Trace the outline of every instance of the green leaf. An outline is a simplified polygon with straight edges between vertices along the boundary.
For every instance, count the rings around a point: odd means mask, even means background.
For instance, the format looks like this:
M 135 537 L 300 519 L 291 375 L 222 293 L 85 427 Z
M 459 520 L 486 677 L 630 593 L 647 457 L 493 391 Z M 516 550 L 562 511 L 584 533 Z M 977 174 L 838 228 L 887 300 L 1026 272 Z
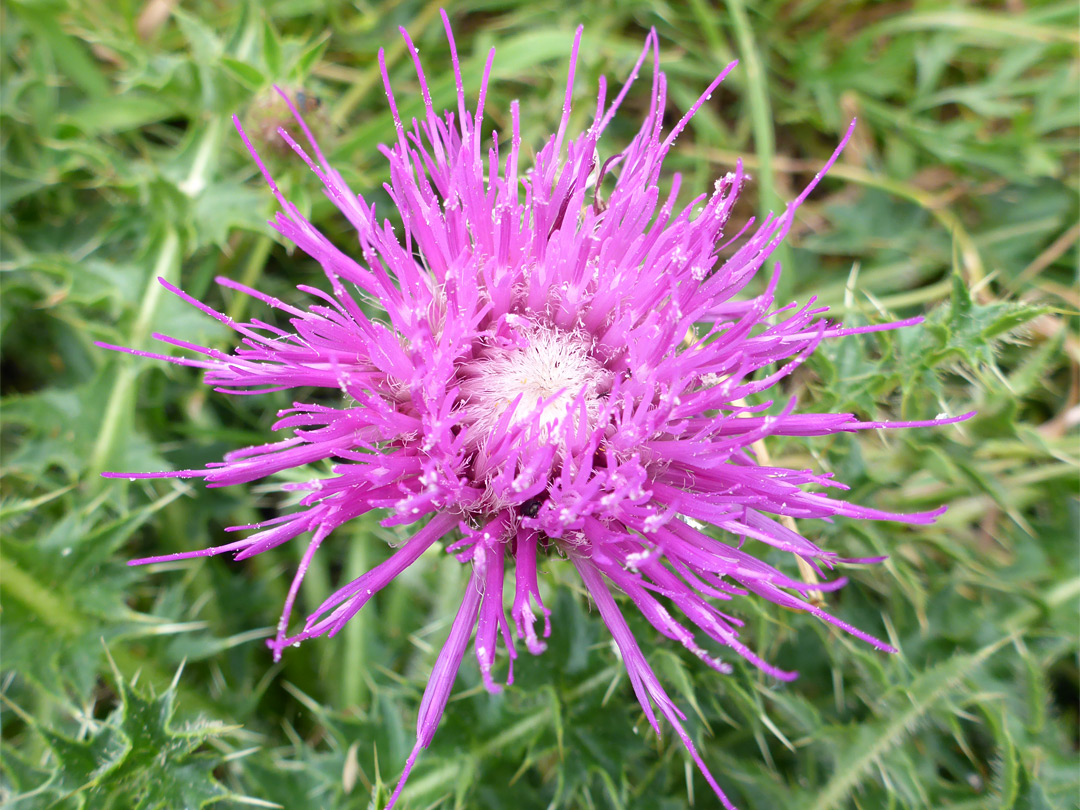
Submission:
M 201 238 L 206 243 L 224 247 L 233 229 L 241 229 L 260 234 L 267 233 L 267 209 L 265 195 L 253 188 L 232 183 L 222 183 L 210 186 L 202 191 L 193 206 L 193 217 Z
M 1050 307 L 1020 302 L 992 301 L 986 304 L 977 303 L 958 271 L 954 271 L 952 282 L 952 295 L 949 303 L 935 311 L 927 320 L 924 330 L 925 337 L 921 361 L 929 368 L 948 363 L 963 365 L 976 371 L 996 368 L 996 355 L 1000 342 L 1022 325 L 1048 312 Z
M 50 782 L 63 796 L 77 798 L 82 806 L 94 807 L 107 800 L 112 807 L 130 807 L 139 810 L 172 810 L 176 808 L 202 808 L 222 800 L 244 798 L 228 792 L 211 773 L 222 764 L 220 756 L 198 751 L 209 741 L 225 734 L 229 730 L 220 724 L 200 720 L 176 729 L 172 723 L 175 711 L 176 681 L 159 697 L 142 691 L 115 672 L 119 703 L 105 721 L 89 723 L 90 729 L 84 737 L 76 739 L 56 731 L 43 723 L 32 720 L 33 727 L 44 739 L 51 754 L 52 777 Z
M 304 82 L 315 66 L 321 59 L 329 43 L 330 36 L 329 32 L 324 32 L 309 44 L 305 46 L 289 71 L 289 78 L 296 82 Z
M 109 92 L 109 84 L 95 62 L 87 52 L 83 43 L 65 33 L 60 26 L 57 17 L 46 4 L 27 3 L 11 0 L 9 5 L 36 34 L 41 44 L 47 46 L 58 64 L 70 80 L 92 97 L 105 97 Z
M 274 80 L 280 80 L 282 73 L 282 50 L 280 38 L 270 19 L 265 18 L 263 28 L 263 59 L 269 74 Z
M 911 733 L 920 721 L 1008 640 L 1004 639 L 987 646 L 974 654 L 958 654 L 919 673 L 908 686 L 899 689 L 879 702 L 878 711 L 880 719 L 852 727 L 835 729 L 819 741 L 827 747 L 835 764 L 833 774 L 807 806 L 815 810 L 829 810 L 843 806 L 856 788 L 876 770 L 883 756 Z
M 986 706 L 983 711 L 983 715 L 992 733 L 998 749 L 998 758 L 994 770 L 994 788 L 999 797 L 999 810 L 1011 810 L 1015 807 L 1020 787 L 1020 764 L 1015 742 L 1008 727 L 1009 719 L 1003 710 L 995 711 Z
M 259 69 L 247 62 L 229 57 L 223 57 L 221 61 L 223 67 L 235 76 L 250 89 L 257 90 L 268 83 L 268 79 Z
M 102 135 L 134 129 L 178 114 L 177 105 L 171 100 L 162 96 L 133 92 L 129 92 L 121 95 L 117 95 L 91 100 L 72 111 L 64 120 L 79 128 L 85 135 Z
M 131 750 L 131 741 L 119 730 L 106 724 L 86 741 L 75 740 L 46 728 L 38 728 L 57 761 L 57 784 L 69 795 L 87 792 L 98 786 L 120 767 Z

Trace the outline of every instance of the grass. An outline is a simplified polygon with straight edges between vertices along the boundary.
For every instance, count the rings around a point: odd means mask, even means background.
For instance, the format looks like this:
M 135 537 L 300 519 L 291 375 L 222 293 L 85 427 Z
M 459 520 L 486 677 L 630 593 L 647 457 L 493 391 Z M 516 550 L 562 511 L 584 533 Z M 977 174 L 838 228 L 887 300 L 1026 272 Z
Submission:
M 761 605 L 745 616 L 752 646 L 803 677 L 783 686 L 741 665 L 727 678 L 696 665 L 636 623 L 647 654 L 688 714 L 705 758 L 740 808 L 1074 808 L 1078 794 L 1078 376 L 1077 13 L 1074 3 L 687 2 L 586 2 L 560 5 L 470 0 L 450 6 L 471 92 L 489 46 L 499 50 L 487 110 L 497 129 L 508 132 L 510 99 L 522 99 L 524 143 L 540 144 L 557 122 L 571 30 L 586 25 L 573 124 L 584 122 L 598 75 L 624 76 L 649 26 L 657 26 L 676 115 L 731 58 L 742 62 L 672 151 L 668 171 L 682 171 L 686 190 L 704 191 L 742 155 L 754 178 L 736 215 L 745 219 L 795 195 L 857 116 L 856 139 L 801 212 L 783 253 L 783 299 L 816 296 L 853 324 L 869 317 L 927 315 L 927 323 L 900 333 L 829 342 L 791 383 L 804 408 L 919 419 L 977 409 L 980 415 L 958 428 L 770 443 L 770 456 L 788 466 L 817 464 L 851 485 L 854 501 L 900 509 L 952 505 L 937 525 L 916 530 L 846 521 L 800 528 L 847 557 L 890 555 L 885 565 L 851 568 L 849 587 L 825 598 L 842 618 L 887 636 L 902 653 L 890 657 L 834 633 L 811 617 Z M 449 65 L 436 3 L 281 0 L 264 4 L 9 2 L 0 11 L 0 251 L 3 421 L 0 565 L 3 653 L 0 802 L 11 808 L 381 807 L 408 751 L 420 695 L 465 577 L 459 566 L 432 553 L 332 641 L 313 641 L 274 664 L 258 639 L 270 632 L 298 555 L 287 547 L 238 565 L 225 559 L 129 569 L 127 558 L 220 544 L 223 527 L 274 515 L 279 502 L 258 486 L 209 491 L 176 482 L 105 482 L 97 472 L 201 465 L 240 445 L 261 443 L 283 397 L 230 398 L 209 392 L 190 371 L 102 353 L 93 340 L 146 348 L 153 330 L 228 347 L 223 330 L 162 293 L 154 278 L 162 275 L 238 318 L 256 314 L 210 285 L 222 273 L 291 301 L 296 283 L 318 283 L 317 267 L 268 235 L 272 202 L 228 121 L 237 112 L 264 139 L 281 114 L 268 95 L 274 81 L 322 100 L 311 118 L 332 160 L 355 188 L 377 190 L 386 174 L 376 146 L 393 136 L 374 56 L 384 46 L 403 114 L 416 112 L 420 99 L 396 25 L 407 25 L 429 66 Z M 549 565 L 544 586 L 557 623 L 547 654 L 519 661 L 515 688 L 490 698 L 467 662 L 433 747 L 421 758 L 403 808 L 671 808 L 716 806 L 675 739 L 653 740 L 600 624 L 560 565 Z M 361 521 L 335 539 L 304 585 L 301 607 L 313 607 L 339 581 L 377 562 L 395 533 Z M 349 232 L 297 159 L 264 147 L 285 192 L 341 245 Z M 611 140 L 625 143 L 647 99 L 637 93 Z M 452 76 L 433 70 L 435 106 L 453 106 Z

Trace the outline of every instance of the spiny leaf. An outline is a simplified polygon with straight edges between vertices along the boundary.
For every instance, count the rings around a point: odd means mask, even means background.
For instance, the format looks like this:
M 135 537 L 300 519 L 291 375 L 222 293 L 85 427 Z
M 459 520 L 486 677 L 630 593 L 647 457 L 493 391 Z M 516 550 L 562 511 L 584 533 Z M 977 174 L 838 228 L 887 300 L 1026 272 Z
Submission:
M 219 783 L 211 772 L 221 764 L 221 756 L 200 750 L 210 739 L 224 735 L 230 729 L 220 724 L 199 720 L 176 729 L 172 722 L 175 711 L 176 682 L 159 696 L 142 691 L 115 671 L 119 704 L 104 722 L 93 723 L 85 738 L 73 738 L 27 716 L 27 720 L 46 742 L 52 757 L 52 773 L 48 784 L 63 796 L 77 800 L 80 807 L 94 807 L 104 802 L 109 806 L 131 807 L 135 810 L 171 810 L 175 808 L 200 808 L 228 798 L 237 798 Z
M 994 769 L 994 788 L 999 798 L 999 810 L 1012 810 L 1016 803 L 1019 791 L 1019 759 L 1014 741 L 1008 726 L 1008 720 L 1003 711 L 994 711 L 987 706 L 982 713 L 998 745 L 999 756 Z
M 924 327 L 928 339 L 924 342 L 925 362 L 931 368 L 949 362 L 958 363 L 977 372 L 996 367 L 995 351 L 999 342 L 1022 325 L 1049 311 L 1049 307 L 1019 302 L 994 301 L 987 304 L 978 304 L 959 272 L 954 271 L 950 302 L 933 313 Z
M 835 749 L 833 775 L 816 795 L 811 810 L 829 810 L 841 806 L 859 784 L 871 774 L 885 753 L 898 744 L 928 712 L 947 696 L 991 655 L 1005 644 L 1006 638 L 982 649 L 974 654 L 958 654 L 918 674 L 908 686 L 881 702 L 879 721 L 834 730 L 822 743 Z
M 131 742 L 124 734 L 114 727 L 106 725 L 86 740 L 75 740 L 47 728 L 38 728 L 55 757 L 57 765 L 56 774 L 56 784 L 66 795 L 73 795 L 93 789 L 109 778 L 121 765 L 131 749 Z

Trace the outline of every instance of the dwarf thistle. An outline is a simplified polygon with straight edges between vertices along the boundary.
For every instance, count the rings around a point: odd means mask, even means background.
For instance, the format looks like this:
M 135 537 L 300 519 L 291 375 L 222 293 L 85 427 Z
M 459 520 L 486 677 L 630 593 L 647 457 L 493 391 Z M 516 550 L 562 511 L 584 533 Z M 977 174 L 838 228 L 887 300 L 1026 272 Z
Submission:
M 724 231 L 745 176 L 741 166 L 716 182 L 713 191 L 677 208 L 678 176 L 663 199 L 658 186 L 664 159 L 686 124 L 732 68 L 730 64 L 677 123 L 665 132 L 666 85 L 653 30 L 626 83 L 609 104 L 602 78 L 592 124 L 574 139 L 567 132 L 581 28 L 574 39 L 561 123 L 527 168 L 520 164 L 519 105 L 510 105 L 511 139 L 482 144 L 483 110 L 494 50 L 487 60 L 474 112 L 467 107 L 453 36 L 444 13 L 457 89 L 457 111 L 436 114 L 416 49 L 402 30 L 415 64 L 426 113 L 407 130 L 399 116 L 381 51 L 379 60 L 397 132 L 397 142 L 385 148 L 401 234 L 331 168 L 292 102 L 282 93 L 310 145 L 311 156 L 282 129 L 280 135 L 322 181 L 326 193 L 355 229 L 358 245 L 346 251 L 329 242 L 281 193 L 238 122 L 240 134 L 282 207 L 271 226 L 323 266 L 329 290 L 301 286 L 309 305 L 294 306 L 222 277 L 218 282 L 286 314 L 291 328 L 233 321 L 162 280 L 167 289 L 237 332 L 240 344 L 230 353 L 155 334 L 194 358 L 107 347 L 203 369 L 217 391 L 247 395 L 309 386 L 342 392 L 341 406 L 295 402 L 273 427 L 289 438 L 232 452 L 203 470 L 109 475 L 124 478 L 203 478 L 209 487 L 242 484 L 319 461 L 332 461 L 332 475 L 280 486 L 302 495 L 297 510 L 256 526 L 233 527 L 251 534 L 221 546 L 133 561 L 140 563 L 233 553 L 242 560 L 307 534 L 307 548 L 290 587 L 271 649 L 277 659 L 286 647 L 317 636 L 336 634 L 375 594 L 438 542 L 471 569 L 471 578 L 420 703 L 416 742 L 390 803 L 395 803 L 419 752 L 430 744 L 471 638 L 485 687 L 498 692 L 493 672 L 500 642 L 513 668 L 516 635 L 533 655 L 542 653 L 553 626 L 537 585 L 541 559 L 574 566 L 617 645 L 642 709 L 658 734 L 657 711 L 670 722 L 724 807 L 731 807 L 682 725 L 684 717 L 651 670 L 612 593 L 620 590 L 657 630 L 721 673 L 730 671 L 725 650 L 786 681 L 796 676 L 762 660 L 740 640 L 740 621 L 716 606 L 751 594 L 819 617 L 885 651 L 891 647 L 825 612 L 806 595 L 844 585 L 799 580 L 758 559 L 756 543 L 788 551 L 820 573 L 843 559 L 804 538 L 783 519 L 844 517 L 926 524 L 944 510 L 900 515 L 850 503 L 817 490 L 845 488 L 825 474 L 770 466 L 751 447 L 765 438 L 947 424 L 965 417 L 916 422 L 865 422 L 850 414 L 797 414 L 794 402 L 748 404 L 790 375 L 823 340 L 912 325 L 917 319 L 846 329 L 821 318 L 823 306 L 774 305 L 778 267 L 760 295 L 741 295 L 792 225 L 795 210 L 837 158 L 852 129 L 812 183 L 780 214 L 730 236 Z M 386 560 L 329 596 L 295 633 L 288 630 L 291 609 L 314 554 L 335 527 L 377 509 L 385 525 L 416 524 L 415 533 Z M 605 156 L 599 141 L 651 53 L 653 67 L 649 109 L 637 134 L 623 152 Z M 511 567 L 514 599 L 507 618 L 503 590 Z M 615 186 L 604 199 L 599 188 L 609 175 Z M 361 301 L 386 313 L 369 318 Z

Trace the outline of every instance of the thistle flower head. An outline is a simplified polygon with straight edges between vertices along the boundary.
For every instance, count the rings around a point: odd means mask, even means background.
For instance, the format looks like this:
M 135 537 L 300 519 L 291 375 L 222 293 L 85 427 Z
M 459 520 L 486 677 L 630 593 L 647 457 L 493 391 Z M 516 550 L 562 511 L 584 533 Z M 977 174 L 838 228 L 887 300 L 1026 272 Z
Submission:
M 282 129 L 280 134 L 323 183 L 326 193 L 355 230 L 357 244 L 342 249 L 325 237 L 282 195 L 242 129 L 242 136 L 282 207 L 271 226 L 322 265 L 328 287 L 301 287 L 306 307 L 280 301 L 225 278 L 221 285 L 247 294 L 286 315 L 289 327 L 232 321 L 163 281 L 172 292 L 233 329 L 241 339 L 231 354 L 159 335 L 155 337 L 190 354 L 178 357 L 123 350 L 205 370 L 206 381 L 221 392 L 247 394 L 313 387 L 342 392 L 339 406 L 295 402 L 273 427 L 287 438 L 230 453 L 205 469 L 118 477 L 199 477 L 212 487 L 246 483 L 318 461 L 330 461 L 332 474 L 280 488 L 301 493 L 296 511 L 247 529 L 246 537 L 215 547 L 137 561 L 170 560 L 232 552 L 241 560 L 305 535 L 308 543 L 270 646 L 277 658 L 286 647 L 317 636 L 336 634 L 375 594 L 438 542 L 471 569 L 471 579 L 420 704 L 416 744 L 393 797 L 395 802 L 418 754 L 432 739 L 471 637 L 485 687 L 496 692 L 495 663 L 500 644 L 512 663 L 516 638 L 536 655 L 553 629 L 536 580 L 539 561 L 573 565 L 617 644 L 642 710 L 659 734 L 658 714 L 669 721 L 725 806 L 731 806 L 694 747 L 677 708 L 646 661 L 612 592 L 622 591 L 653 627 L 720 672 L 730 671 L 729 656 L 740 656 L 779 679 L 795 677 L 760 659 L 740 638 L 740 621 L 717 606 L 752 595 L 810 613 L 884 650 L 889 646 L 827 614 L 806 598 L 807 591 L 841 587 L 843 579 L 811 585 L 758 559 L 763 545 L 791 552 L 821 572 L 841 560 L 796 532 L 784 518 L 853 518 L 928 523 L 941 511 L 900 515 L 856 505 L 819 491 L 845 489 L 826 474 L 769 466 L 751 447 L 770 436 L 802 436 L 952 422 L 865 423 L 851 414 L 798 414 L 793 402 L 747 404 L 791 374 L 824 339 L 909 325 L 918 319 L 847 330 L 821 318 L 823 306 L 775 304 L 778 267 L 762 294 L 743 294 L 792 224 L 794 212 L 821 174 L 780 214 L 730 235 L 725 229 L 745 176 L 741 164 L 706 193 L 679 205 L 679 176 L 664 197 L 659 189 L 663 160 L 690 119 L 733 66 L 728 66 L 679 121 L 665 129 L 666 87 L 652 31 L 628 80 L 610 102 L 602 79 L 591 126 L 573 138 L 568 131 L 580 28 L 573 44 L 563 112 L 558 129 L 525 167 L 517 102 L 510 106 L 510 137 L 481 137 L 491 56 L 473 110 L 467 104 L 452 34 L 444 13 L 457 89 L 457 110 L 436 114 L 416 49 L 402 30 L 416 67 L 425 114 L 405 127 L 379 54 L 397 140 L 384 150 L 400 229 L 396 229 L 328 163 L 298 114 L 311 154 Z M 289 616 L 304 574 L 323 540 L 346 521 L 377 510 L 384 525 L 414 524 L 413 535 L 383 562 L 331 595 L 292 633 Z M 649 56 L 653 63 L 650 109 L 627 149 L 610 155 L 601 138 Z M 610 176 L 615 186 L 602 198 L 601 183 Z

